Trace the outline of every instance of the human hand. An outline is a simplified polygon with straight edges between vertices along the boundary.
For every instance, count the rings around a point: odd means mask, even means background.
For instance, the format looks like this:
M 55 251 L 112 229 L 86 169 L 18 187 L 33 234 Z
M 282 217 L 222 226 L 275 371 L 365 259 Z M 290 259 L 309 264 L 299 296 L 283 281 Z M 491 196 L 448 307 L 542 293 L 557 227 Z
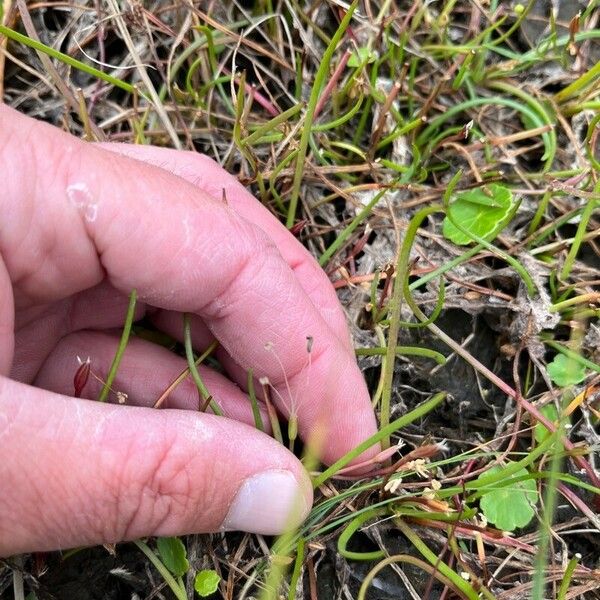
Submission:
M 253 421 L 246 396 L 227 377 L 205 368 L 200 371 L 209 389 L 230 419 L 183 409 L 197 409 L 198 397 L 194 384 L 186 380 L 170 395 L 168 409 L 154 410 L 150 406 L 186 364 L 166 349 L 135 337 L 129 341 L 114 388 L 128 394 L 130 407 L 72 398 L 76 356 L 91 357 L 93 371 L 105 377 L 116 348 L 130 291 L 138 290 L 137 319 L 145 316 L 163 331 L 181 339 L 181 311 L 193 313 L 193 345 L 202 351 L 215 337 L 220 343 L 219 357 L 233 381 L 244 382 L 247 368 L 268 378 L 278 392 L 273 397 L 282 413 L 297 410 L 300 436 L 306 440 L 318 432 L 325 439 L 321 459 L 330 463 L 375 432 L 375 421 L 364 382 L 355 362 L 343 314 L 331 285 L 312 257 L 270 213 L 230 176 L 205 156 L 157 148 L 88 144 L 0 105 L 0 161 L 3 173 L 0 236 L 0 555 L 120 541 L 151 535 L 166 535 L 234 529 L 273 534 L 304 519 L 312 503 L 311 482 L 299 461 L 273 439 L 247 425 Z M 83 394 L 95 399 L 100 385 L 91 381 Z M 307 372 L 307 336 L 313 337 L 310 368 Z M 290 405 L 284 371 L 296 406 Z M 281 363 L 267 347 L 271 343 Z

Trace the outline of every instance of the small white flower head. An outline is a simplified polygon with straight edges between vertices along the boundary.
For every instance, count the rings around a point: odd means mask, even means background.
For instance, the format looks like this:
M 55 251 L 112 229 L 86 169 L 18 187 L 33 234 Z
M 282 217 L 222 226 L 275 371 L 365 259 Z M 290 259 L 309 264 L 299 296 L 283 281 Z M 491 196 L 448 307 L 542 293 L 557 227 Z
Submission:
M 438 480 L 432 479 L 430 483 L 431 487 L 424 488 L 423 493 L 423 497 L 430 500 L 434 500 L 437 496 L 437 492 L 441 489 L 442 485 Z
M 464 135 L 465 139 L 467 139 L 474 124 L 474 122 L 475 121 L 471 120 L 469 122 L 465 124 L 464 129 Z
M 423 478 L 427 478 L 428 472 L 429 459 L 425 458 L 419 458 L 408 462 L 403 466 L 403 470 L 412 470 L 416 472 L 419 476 Z
M 402 479 L 401 477 L 397 477 L 392 479 L 390 479 L 386 484 L 385 483 L 384 490 L 390 492 L 388 493 L 394 494 L 398 493 L 399 490 L 402 483 Z

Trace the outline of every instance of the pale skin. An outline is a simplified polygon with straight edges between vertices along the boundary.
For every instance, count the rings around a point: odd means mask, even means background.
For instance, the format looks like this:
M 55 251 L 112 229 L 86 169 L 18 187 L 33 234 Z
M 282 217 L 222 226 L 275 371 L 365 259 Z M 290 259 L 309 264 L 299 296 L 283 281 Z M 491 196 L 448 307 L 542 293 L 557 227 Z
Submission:
M 304 519 L 313 501 L 310 481 L 299 460 L 266 434 L 255 430 L 247 397 L 235 383 L 244 384 L 247 368 L 268 379 L 281 395 L 272 394 L 282 413 L 297 411 L 299 436 L 318 444 L 323 462 L 330 464 L 377 430 L 365 383 L 355 361 L 343 312 L 327 277 L 303 246 L 254 198 L 212 160 L 197 154 L 150 147 L 88 144 L 0 105 L 0 163 L 2 170 L 0 245 L 0 556 L 135 539 L 139 537 L 237 529 L 273 534 Z M 151 409 L 153 402 L 185 366 L 185 360 L 139 337 L 130 341 L 114 387 L 128 395 L 127 406 L 72 398 L 77 357 L 91 357 L 93 372 L 105 377 L 114 354 L 131 290 L 139 295 L 136 318 L 149 317 L 157 328 L 181 340 L 183 311 L 193 313 L 193 343 L 199 352 L 215 339 L 220 343 L 218 355 L 229 376 L 201 369 L 208 388 L 226 412 L 226 417 L 198 413 L 198 393 L 189 379 L 172 393 L 165 409 Z M 84 390 L 85 398 L 95 398 L 101 384 L 92 378 Z M 307 372 L 307 337 L 312 337 L 311 364 Z M 358 460 L 364 460 L 379 451 L 375 446 Z M 290 398 L 279 361 L 289 380 Z

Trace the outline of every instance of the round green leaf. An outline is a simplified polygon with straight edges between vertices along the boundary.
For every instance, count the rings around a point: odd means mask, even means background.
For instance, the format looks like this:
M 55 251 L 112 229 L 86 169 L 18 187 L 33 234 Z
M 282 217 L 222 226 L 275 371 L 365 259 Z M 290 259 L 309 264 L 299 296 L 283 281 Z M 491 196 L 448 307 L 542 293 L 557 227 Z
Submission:
M 194 587 L 199 596 L 204 597 L 209 596 L 217 591 L 221 577 L 213 570 L 201 570 L 196 575 L 194 582 Z
M 450 204 L 448 209 L 453 220 L 470 233 L 487 241 L 493 240 L 507 224 L 513 205 L 512 193 L 510 189 L 498 184 L 490 183 L 474 189 L 457 193 L 454 199 Z M 443 235 L 448 239 L 458 245 L 466 245 L 473 242 L 473 238 L 457 228 L 447 216 L 443 222 Z
M 513 531 L 518 528 L 526 526 L 531 520 L 534 515 L 534 507 L 538 500 L 538 494 L 535 481 L 531 478 L 520 481 L 514 481 L 516 479 L 530 476 L 528 471 L 524 468 L 511 475 L 501 479 L 482 488 L 483 494 L 480 499 L 480 507 L 487 520 L 503 531 Z M 491 475 L 502 472 L 506 467 L 493 467 L 477 479 L 484 481 Z
M 365 63 L 372 63 L 376 58 L 375 52 L 371 50 L 367 47 L 358 47 L 352 54 L 349 58 L 347 65 L 352 68 L 356 68 Z
M 563 387 L 580 383 L 586 378 L 585 367 L 578 362 L 562 354 L 558 354 L 547 366 L 547 372 L 552 381 L 558 386 Z
M 186 549 L 182 541 L 177 537 L 166 537 L 162 538 L 157 538 L 157 547 L 161 560 L 166 568 L 174 575 L 178 577 L 182 576 L 189 570 L 189 563 L 186 556 Z

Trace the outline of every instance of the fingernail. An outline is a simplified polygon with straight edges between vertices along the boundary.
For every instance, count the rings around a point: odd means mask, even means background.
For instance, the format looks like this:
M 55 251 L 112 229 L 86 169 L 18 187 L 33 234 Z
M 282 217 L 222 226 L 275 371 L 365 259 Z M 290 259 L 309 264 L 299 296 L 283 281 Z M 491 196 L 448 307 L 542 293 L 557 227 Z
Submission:
M 295 527 L 303 521 L 309 510 L 305 496 L 305 491 L 292 473 L 286 470 L 269 470 L 257 474 L 245 480 L 239 489 L 231 505 L 228 513 L 222 525 L 222 530 L 238 530 L 268 535 L 275 535 Z

